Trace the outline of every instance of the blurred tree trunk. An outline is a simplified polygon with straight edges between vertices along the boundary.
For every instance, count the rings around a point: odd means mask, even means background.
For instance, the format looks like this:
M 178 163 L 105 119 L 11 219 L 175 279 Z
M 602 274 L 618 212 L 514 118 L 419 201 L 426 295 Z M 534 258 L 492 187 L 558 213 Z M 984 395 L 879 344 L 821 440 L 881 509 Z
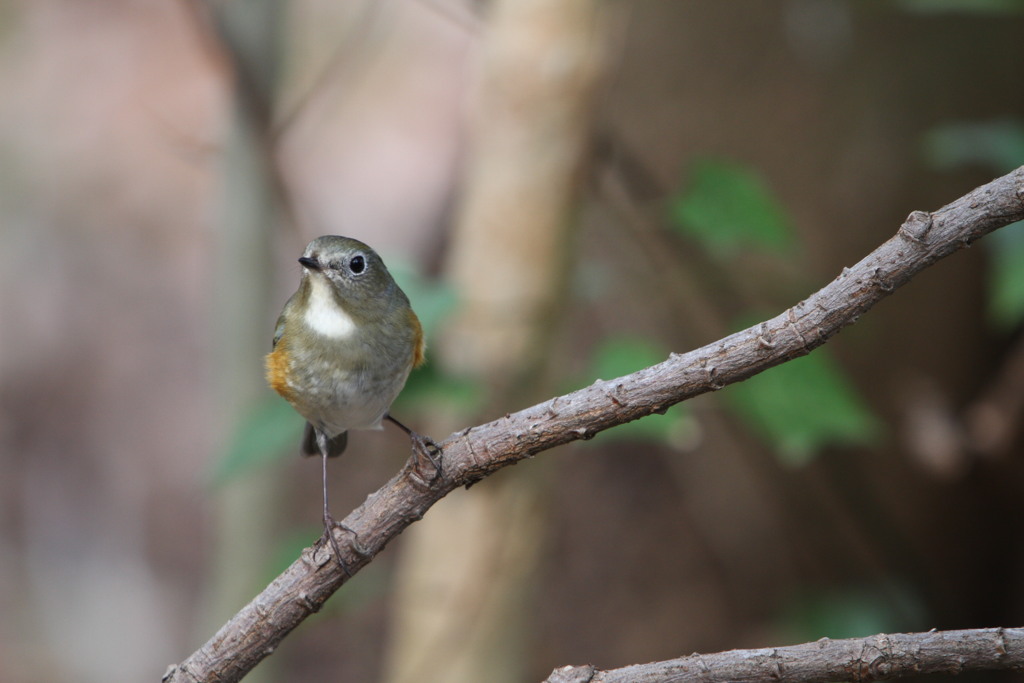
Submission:
M 507 411 L 544 395 L 551 342 L 566 283 L 579 176 L 587 157 L 594 91 L 601 72 L 606 19 L 600 3 L 593 0 L 503 0 L 494 4 L 486 27 L 482 72 L 478 85 L 468 178 L 454 228 L 447 270 L 461 301 L 434 352 L 446 373 L 472 378 L 486 388 L 482 412 Z M 389 680 L 395 683 L 433 681 L 517 681 L 522 679 L 531 597 L 545 536 L 544 467 L 530 467 L 445 501 L 411 532 L 397 579 L 393 648 L 389 654 Z M 444 433 L 458 426 L 439 414 L 433 421 L 433 432 Z
M 215 265 L 214 330 L 221 439 L 228 440 L 255 404 L 267 394 L 261 370 L 263 356 L 269 349 L 273 320 L 269 319 L 267 302 L 271 299 L 273 235 L 282 212 L 268 147 L 273 97 L 279 69 L 279 46 L 283 28 L 280 5 L 272 0 L 251 0 L 245 3 L 211 3 L 210 8 L 220 45 L 234 68 L 235 104 L 223 149 L 223 186 L 214 233 Z M 253 540 L 264 537 L 281 510 L 280 472 L 265 466 L 225 482 L 218 492 L 217 529 L 212 578 L 209 583 L 203 631 L 208 631 L 246 602 L 265 578 L 273 546 Z M 273 666 L 258 669 L 250 675 L 250 679 L 273 680 Z

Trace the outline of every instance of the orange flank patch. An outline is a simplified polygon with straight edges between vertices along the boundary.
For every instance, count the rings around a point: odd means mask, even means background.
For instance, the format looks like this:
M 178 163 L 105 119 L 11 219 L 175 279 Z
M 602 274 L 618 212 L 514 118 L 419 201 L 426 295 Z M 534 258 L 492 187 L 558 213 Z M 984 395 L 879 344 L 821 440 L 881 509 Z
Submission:
M 412 367 L 415 368 L 423 364 L 425 360 L 425 340 L 420 322 L 413 311 L 409 309 L 408 313 L 414 332 L 414 346 Z
M 269 354 L 265 358 L 266 377 L 271 388 L 287 400 L 292 401 L 292 392 L 287 380 L 289 367 L 289 361 L 285 344 L 278 343 L 277 347 Z

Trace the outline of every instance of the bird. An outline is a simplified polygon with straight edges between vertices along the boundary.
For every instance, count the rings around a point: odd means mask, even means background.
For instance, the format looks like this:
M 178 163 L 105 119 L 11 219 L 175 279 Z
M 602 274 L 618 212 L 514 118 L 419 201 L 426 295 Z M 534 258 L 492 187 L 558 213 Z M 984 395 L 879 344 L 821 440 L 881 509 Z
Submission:
M 412 445 L 417 473 L 422 473 L 428 461 L 434 470 L 430 482 L 441 474 L 439 446 L 390 416 L 390 407 L 405 385 L 411 371 L 425 361 L 425 343 L 422 327 L 406 296 L 391 275 L 380 256 L 364 242 L 348 237 L 326 234 L 310 241 L 298 261 L 303 269 L 298 289 L 287 301 L 277 321 L 270 353 L 265 358 L 266 378 L 271 388 L 285 399 L 307 421 L 300 448 L 304 455 L 320 455 L 322 463 L 324 536 L 330 541 L 336 558 L 346 574 L 350 574 L 331 530 L 337 526 L 354 532 L 333 519 L 328 507 L 327 460 L 345 452 L 349 430 L 381 429 L 384 419 L 393 423 L 408 435 Z

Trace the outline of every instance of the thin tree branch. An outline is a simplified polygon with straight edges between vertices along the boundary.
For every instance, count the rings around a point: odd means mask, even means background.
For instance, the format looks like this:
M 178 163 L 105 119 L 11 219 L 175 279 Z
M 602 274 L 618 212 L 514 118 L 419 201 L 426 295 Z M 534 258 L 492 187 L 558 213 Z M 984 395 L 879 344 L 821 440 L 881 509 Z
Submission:
M 677 659 L 602 671 L 591 666 L 563 667 L 552 672 L 544 683 L 711 683 L 731 681 L 799 681 L 803 683 L 824 683 L 830 681 L 850 681 L 856 683 L 934 673 L 957 674 L 969 671 L 1024 668 L 1024 627 L 879 635 L 863 638 L 836 640 L 824 638 L 815 642 L 786 647 L 730 651 L 705 655 L 697 654 Z
M 933 213 L 914 211 L 890 239 L 816 293 L 776 317 L 684 354 L 672 354 L 668 360 L 621 378 L 597 381 L 585 388 L 452 435 L 440 444 L 444 451 L 444 472 L 435 482 L 418 479 L 411 462 L 344 520 L 344 527 L 335 531 L 347 565 L 354 574 L 413 522 L 421 518 L 433 504 L 459 486 L 472 484 L 497 470 L 551 448 L 579 439 L 587 439 L 601 431 L 664 410 L 682 401 L 744 379 L 783 362 L 809 353 L 927 266 L 1003 226 L 1024 218 L 1024 171 L 1024 166 L 975 190 Z M 165 682 L 236 682 L 274 650 L 284 637 L 329 598 L 348 578 L 323 548 L 306 548 L 300 557 L 188 659 L 167 671 Z

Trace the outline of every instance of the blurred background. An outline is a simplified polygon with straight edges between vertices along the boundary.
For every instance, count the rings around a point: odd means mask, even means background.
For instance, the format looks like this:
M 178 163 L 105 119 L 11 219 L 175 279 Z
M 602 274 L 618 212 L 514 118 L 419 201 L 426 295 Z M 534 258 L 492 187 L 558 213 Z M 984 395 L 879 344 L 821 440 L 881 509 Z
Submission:
M 319 465 L 297 457 L 301 421 L 262 381 L 275 318 L 298 282 L 301 248 L 319 233 L 346 234 L 371 243 L 396 273 L 427 328 L 430 365 L 415 373 L 393 412 L 434 438 L 707 343 L 791 306 L 891 236 L 912 209 L 933 210 L 1024 162 L 1024 3 L 1017 0 L 630 2 L 507 0 L 292 1 L 0 0 L 0 681 L 152 681 L 199 646 L 320 534 Z M 442 501 L 309 619 L 246 679 L 257 681 L 532 681 L 567 663 L 612 667 L 703 652 L 910 630 L 1020 625 L 1024 619 L 1021 411 L 1024 407 L 1024 233 L 1014 225 L 930 268 L 819 351 L 743 383 L 520 464 Z M 353 434 L 344 457 L 330 466 L 332 509 L 340 519 L 402 466 L 409 450 L 404 434 L 391 429 Z

